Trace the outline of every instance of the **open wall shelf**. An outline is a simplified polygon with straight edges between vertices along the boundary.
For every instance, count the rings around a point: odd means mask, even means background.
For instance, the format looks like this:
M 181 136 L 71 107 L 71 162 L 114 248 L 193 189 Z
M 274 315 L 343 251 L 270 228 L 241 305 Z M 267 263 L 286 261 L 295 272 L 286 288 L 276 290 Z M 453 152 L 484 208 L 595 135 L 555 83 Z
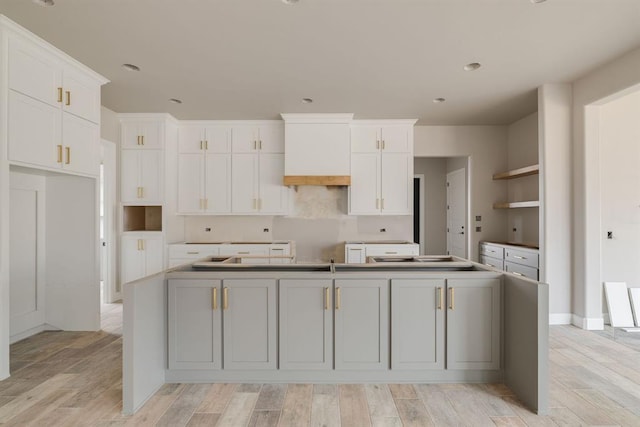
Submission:
M 513 179 L 527 176 L 534 175 L 539 173 L 539 164 L 528 166 L 504 172 L 498 173 L 493 175 L 493 180 Z
M 123 231 L 162 231 L 162 206 L 157 206 L 123 206 Z
M 494 203 L 493 206 L 494 209 L 503 209 L 522 208 L 526 208 L 539 207 L 540 203 L 539 201 L 522 201 L 520 202 L 502 202 Z

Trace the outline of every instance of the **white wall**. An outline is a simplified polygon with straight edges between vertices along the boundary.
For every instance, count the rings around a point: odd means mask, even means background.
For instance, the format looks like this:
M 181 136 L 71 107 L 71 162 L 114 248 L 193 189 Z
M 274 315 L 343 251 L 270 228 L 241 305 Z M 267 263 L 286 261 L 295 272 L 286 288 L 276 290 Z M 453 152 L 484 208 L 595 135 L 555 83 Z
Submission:
M 101 109 L 101 124 L 100 122 L 101 139 L 105 139 L 119 144 L 120 138 L 120 124 L 116 113 L 113 111 L 102 106 Z
M 549 298 L 550 324 L 571 324 L 573 310 L 571 298 L 572 290 L 572 225 L 574 219 L 572 197 L 571 113 L 572 93 L 570 84 L 545 84 L 538 90 L 540 182 L 540 240 L 540 281 L 549 283 Z
M 414 173 L 424 175 L 424 193 L 421 200 L 423 205 L 424 213 L 424 222 L 422 225 L 422 230 L 424 245 L 424 254 L 430 255 L 445 254 L 447 249 L 446 234 L 446 174 L 447 158 L 434 158 L 422 157 L 414 159 Z
M 506 183 L 492 180 L 493 173 L 503 172 L 507 167 L 507 130 L 505 126 L 415 126 L 414 131 L 414 156 L 419 157 L 470 157 L 470 167 L 468 173 L 469 192 L 470 196 L 469 219 L 474 219 L 479 214 L 482 218 L 481 222 L 470 221 L 466 228 L 472 231 L 467 235 L 470 258 L 474 260 L 478 260 L 478 245 L 481 240 L 495 240 L 502 241 L 506 239 L 505 227 L 506 213 L 502 210 L 493 210 L 493 203 L 506 200 L 507 192 Z M 482 226 L 482 232 L 475 232 L 475 226 Z
M 602 311 L 601 237 L 600 198 L 601 190 L 600 155 L 599 106 L 616 98 L 636 90 L 633 86 L 640 85 L 640 48 L 605 65 L 573 83 L 573 123 L 574 189 L 573 193 L 574 207 L 574 228 L 573 251 L 574 257 L 573 280 L 575 284 L 573 291 L 574 312 L 581 320 L 581 326 L 591 329 L 603 328 Z
M 640 287 L 640 91 L 605 104 L 600 109 L 600 131 L 601 211 L 602 281 L 621 281 L 632 287 Z M 613 239 L 607 239 L 607 231 L 613 231 Z
M 511 170 L 532 165 L 538 163 L 538 113 L 536 112 L 525 117 L 508 126 L 507 168 Z M 511 209 L 507 211 L 507 222 L 506 226 L 507 240 L 511 242 L 538 245 L 539 241 L 539 208 L 523 208 L 521 209 Z M 508 201 L 520 201 L 539 200 L 539 174 L 507 181 Z

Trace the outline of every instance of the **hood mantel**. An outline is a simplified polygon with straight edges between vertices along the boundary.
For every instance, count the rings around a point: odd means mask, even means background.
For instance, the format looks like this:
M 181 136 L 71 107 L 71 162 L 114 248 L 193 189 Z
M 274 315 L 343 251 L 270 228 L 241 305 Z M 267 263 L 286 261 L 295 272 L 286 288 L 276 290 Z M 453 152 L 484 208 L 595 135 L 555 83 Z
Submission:
M 286 114 L 281 114 L 285 124 L 285 168 L 284 185 L 311 185 L 334 186 L 347 186 L 351 184 L 350 171 L 350 127 L 353 117 L 352 113 L 330 114 Z

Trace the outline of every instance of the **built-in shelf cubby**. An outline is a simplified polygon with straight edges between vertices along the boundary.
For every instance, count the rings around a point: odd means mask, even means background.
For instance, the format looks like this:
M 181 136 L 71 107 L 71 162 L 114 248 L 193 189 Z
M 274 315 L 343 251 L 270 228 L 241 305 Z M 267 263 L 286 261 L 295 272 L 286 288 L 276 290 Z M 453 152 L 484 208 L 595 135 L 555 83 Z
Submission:
M 155 205 L 151 206 L 123 206 L 123 231 L 162 231 L 162 206 Z
M 497 173 L 493 175 L 493 180 L 503 180 L 514 179 L 534 175 L 539 174 L 539 164 L 528 166 L 503 172 Z M 493 204 L 493 209 L 503 209 L 526 208 L 530 208 L 539 207 L 540 203 L 538 200 L 529 200 L 531 201 L 507 202 L 498 202 Z

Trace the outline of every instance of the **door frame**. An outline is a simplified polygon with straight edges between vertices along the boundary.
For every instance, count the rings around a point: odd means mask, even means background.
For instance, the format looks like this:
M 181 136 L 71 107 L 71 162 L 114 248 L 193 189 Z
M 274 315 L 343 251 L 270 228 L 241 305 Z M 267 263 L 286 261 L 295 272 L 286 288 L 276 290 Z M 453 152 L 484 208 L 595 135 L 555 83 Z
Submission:
M 414 216 L 418 210 L 420 228 L 419 241 L 414 243 L 419 243 L 419 253 L 424 256 L 425 252 L 425 225 L 424 227 L 425 219 L 425 174 L 414 174 L 414 179 L 419 179 L 420 203 L 418 207 L 414 206 Z
M 465 174 L 463 181 L 465 185 L 464 192 L 464 196 L 465 206 L 463 210 L 464 218 L 463 222 L 465 230 L 464 237 L 464 259 L 470 259 L 469 254 L 470 241 L 471 230 L 470 232 L 469 222 L 470 218 L 469 211 L 470 202 L 469 197 L 469 184 L 468 180 L 470 175 L 469 170 L 469 157 L 464 168 L 460 168 L 446 173 L 447 180 L 447 186 L 445 190 L 447 194 L 447 206 L 449 202 L 449 197 L 448 176 L 454 173 L 461 171 Z M 446 219 L 447 229 L 447 252 L 450 253 L 449 229 L 449 221 L 450 211 L 448 208 L 446 213 L 447 221 Z
M 116 241 L 117 232 L 116 227 L 116 189 L 116 170 L 117 148 L 114 142 L 103 139 L 101 141 L 101 158 L 103 166 L 103 182 L 100 184 L 103 188 L 104 218 L 104 243 L 106 246 L 106 260 L 105 265 L 102 265 L 104 282 L 104 296 L 101 302 L 112 303 L 122 299 L 122 290 L 117 287 L 118 285 L 116 269 Z M 101 265 L 103 261 L 101 247 Z

